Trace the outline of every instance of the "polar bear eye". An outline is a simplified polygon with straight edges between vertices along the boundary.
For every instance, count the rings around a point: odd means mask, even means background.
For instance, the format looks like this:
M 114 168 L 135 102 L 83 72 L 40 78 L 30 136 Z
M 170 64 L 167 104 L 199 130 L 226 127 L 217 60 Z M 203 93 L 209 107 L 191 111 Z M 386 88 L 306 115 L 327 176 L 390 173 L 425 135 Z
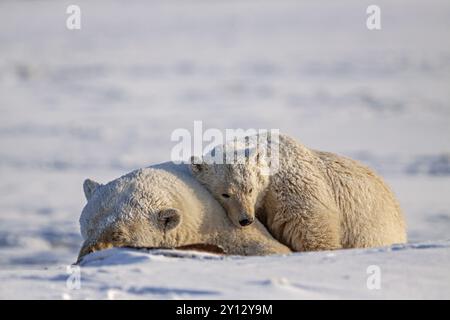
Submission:
M 222 197 L 226 198 L 230 198 L 230 195 L 225 193 L 221 195 L 223 196 Z
M 250 195 L 253 191 L 253 188 L 251 188 L 248 190 L 248 191 Z

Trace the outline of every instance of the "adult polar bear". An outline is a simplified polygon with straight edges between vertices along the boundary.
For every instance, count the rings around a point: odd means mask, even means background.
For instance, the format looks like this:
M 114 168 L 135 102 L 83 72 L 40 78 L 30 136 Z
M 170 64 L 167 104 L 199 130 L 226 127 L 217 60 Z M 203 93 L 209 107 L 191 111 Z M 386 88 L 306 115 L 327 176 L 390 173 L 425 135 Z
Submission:
M 242 229 L 234 227 L 221 206 L 204 187 L 192 177 L 186 165 L 168 162 L 135 171 L 103 185 L 88 179 L 84 183 L 84 191 L 88 201 L 81 214 L 80 225 L 84 242 L 79 254 L 79 260 L 85 255 L 91 252 L 111 247 L 153 247 L 174 248 L 196 244 L 204 244 L 221 247 L 226 254 L 245 255 L 259 255 L 289 253 L 289 249 L 274 239 L 261 223 L 257 222 L 250 228 Z
M 369 168 L 354 160 L 330 153 L 310 149 L 286 135 L 279 135 L 269 143 L 260 140 L 261 136 L 254 136 L 220 145 L 204 156 L 203 161 L 193 158 L 191 168 L 193 174 L 216 198 L 225 208 L 230 218 L 238 228 L 250 225 L 256 215 L 275 238 L 295 251 L 329 250 L 343 248 L 377 247 L 406 242 L 407 238 L 404 217 L 396 198 L 382 178 Z M 266 154 L 278 149 L 277 169 L 273 174 L 269 175 L 271 161 L 265 160 Z M 230 163 L 215 163 L 212 156 L 232 155 Z M 234 161 L 235 151 L 239 151 L 239 161 Z

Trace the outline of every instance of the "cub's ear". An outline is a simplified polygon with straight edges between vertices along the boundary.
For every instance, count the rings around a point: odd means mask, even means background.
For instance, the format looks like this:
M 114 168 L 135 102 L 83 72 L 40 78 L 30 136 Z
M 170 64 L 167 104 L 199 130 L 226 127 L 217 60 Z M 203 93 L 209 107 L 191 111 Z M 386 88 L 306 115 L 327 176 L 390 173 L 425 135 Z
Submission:
M 174 229 L 180 224 L 181 220 L 181 214 L 179 210 L 172 208 L 168 208 L 170 209 L 165 209 L 159 212 L 158 215 L 158 226 L 164 231 L 168 231 Z
M 193 156 L 192 156 L 190 160 L 191 164 L 190 163 L 190 168 L 193 173 L 198 173 L 206 169 L 206 167 L 205 165 L 199 157 Z
M 83 188 L 86 199 L 87 200 L 89 201 L 96 189 L 102 185 L 90 179 L 86 179 L 83 184 Z

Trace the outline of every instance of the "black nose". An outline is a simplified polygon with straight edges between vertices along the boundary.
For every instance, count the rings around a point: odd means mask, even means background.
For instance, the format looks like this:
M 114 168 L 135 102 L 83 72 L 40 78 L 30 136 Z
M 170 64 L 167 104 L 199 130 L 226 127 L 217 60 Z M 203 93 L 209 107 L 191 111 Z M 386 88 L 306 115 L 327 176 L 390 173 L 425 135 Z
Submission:
M 245 219 L 243 219 L 239 221 L 239 224 L 242 226 L 246 226 L 250 225 L 253 221 L 254 220 Z

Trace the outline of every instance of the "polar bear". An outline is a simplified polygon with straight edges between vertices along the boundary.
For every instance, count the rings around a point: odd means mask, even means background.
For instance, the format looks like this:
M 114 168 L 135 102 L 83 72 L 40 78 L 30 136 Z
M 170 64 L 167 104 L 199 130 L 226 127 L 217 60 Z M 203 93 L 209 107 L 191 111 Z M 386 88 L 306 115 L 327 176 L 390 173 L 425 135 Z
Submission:
M 259 221 L 249 230 L 238 229 L 229 221 L 224 210 L 204 187 L 192 177 L 186 165 L 167 162 L 127 174 L 105 185 L 87 179 L 83 186 L 87 202 L 80 217 L 80 227 L 84 242 L 79 254 L 79 261 L 85 255 L 91 252 L 111 247 L 156 247 L 160 248 L 195 247 L 199 244 L 222 248 L 225 254 L 248 255 L 285 254 L 291 251 L 272 237 Z
M 254 145 L 247 147 L 246 161 L 220 164 L 208 160 L 207 154 L 202 161 L 192 161 L 190 168 L 193 174 L 215 197 L 223 205 L 234 225 L 244 227 L 250 225 L 256 216 L 269 230 L 275 238 L 295 251 L 305 251 L 380 246 L 406 242 L 405 221 L 397 200 L 383 180 L 371 170 L 358 162 L 332 153 L 311 150 L 286 135 L 279 135 L 277 140 L 278 158 L 278 169 L 272 174 L 266 174 L 268 161 L 260 161 L 260 152 L 272 148 L 270 144 L 268 148 L 255 150 Z M 216 153 L 226 154 L 227 144 L 217 147 Z

